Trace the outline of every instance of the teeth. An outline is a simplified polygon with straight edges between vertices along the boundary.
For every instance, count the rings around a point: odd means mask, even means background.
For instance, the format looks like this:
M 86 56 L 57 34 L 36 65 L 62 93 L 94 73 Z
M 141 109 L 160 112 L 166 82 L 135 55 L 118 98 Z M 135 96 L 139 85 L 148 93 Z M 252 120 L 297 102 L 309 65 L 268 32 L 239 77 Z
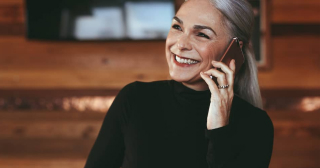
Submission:
M 181 63 L 190 64 L 194 64 L 198 62 L 198 61 L 193 60 L 189 59 L 183 59 L 177 56 L 175 56 L 175 57 L 177 61 L 177 62 Z

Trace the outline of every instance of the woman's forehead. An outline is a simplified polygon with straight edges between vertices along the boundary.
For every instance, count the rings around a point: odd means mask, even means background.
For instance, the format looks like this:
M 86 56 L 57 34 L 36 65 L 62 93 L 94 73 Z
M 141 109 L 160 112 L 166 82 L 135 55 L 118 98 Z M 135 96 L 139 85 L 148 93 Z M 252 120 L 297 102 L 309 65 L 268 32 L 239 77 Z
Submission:
M 215 27 L 220 25 L 221 19 L 221 13 L 211 4 L 209 0 L 189 0 L 183 4 L 177 13 L 176 16 L 184 22 L 184 23 L 189 24 L 206 24 L 204 25 Z

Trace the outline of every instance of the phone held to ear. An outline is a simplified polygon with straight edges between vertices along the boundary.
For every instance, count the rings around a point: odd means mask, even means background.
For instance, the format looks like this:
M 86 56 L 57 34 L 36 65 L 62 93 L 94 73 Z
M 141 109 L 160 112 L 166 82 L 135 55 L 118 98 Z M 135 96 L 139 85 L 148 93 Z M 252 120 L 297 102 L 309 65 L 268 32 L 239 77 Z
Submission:
M 235 73 L 236 74 L 238 73 L 241 67 L 244 62 L 244 56 L 241 48 L 239 43 L 239 39 L 236 37 L 234 37 L 231 41 L 225 52 L 220 60 L 220 61 L 224 63 L 228 66 L 229 66 L 231 60 L 234 59 L 235 61 L 236 68 Z
M 224 63 L 228 66 L 229 66 L 231 60 L 234 59 L 235 61 L 236 68 L 235 73 L 236 74 L 238 73 L 241 67 L 244 62 L 244 56 L 241 48 L 239 43 L 239 39 L 237 37 L 233 37 L 231 41 L 222 57 L 221 57 L 220 61 Z M 213 80 L 218 84 L 215 77 L 213 77 Z M 219 67 L 218 70 L 222 71 L 223 72 Z

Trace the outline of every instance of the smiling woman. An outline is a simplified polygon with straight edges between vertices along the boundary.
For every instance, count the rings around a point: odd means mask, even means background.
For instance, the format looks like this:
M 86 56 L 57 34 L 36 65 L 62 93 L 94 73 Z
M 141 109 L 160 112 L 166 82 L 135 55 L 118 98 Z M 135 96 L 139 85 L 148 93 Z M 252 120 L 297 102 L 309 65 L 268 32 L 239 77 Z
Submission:
M 218 61 L 222 55 L 230 39 L 231 39 L 224 28 L 222 22 L 222 15 L 218 10 L 211 5 L 209 1 L 187 1 L 177 13 L 173 20 L 172 27 L 168 35 L 166 43 L 166 54 L 170 76 L 176 81 L 181 82 L 186 86 L 195 90 L 207 90 L 208 86 L 205 81 L 201 78 L 200 73 L 202 71 L 206 71 L 212 68 L 212 61 L 214 60 Z M 176 58 L 197 60 L 197 63 L 189 66 L 184 66 L 176 63 Z
M 257 168 L 267 168 L 271 157 L 273 142 L 273 125 L 267 113 L 261 109 L 261 99 L 257 76 L 256 68 L 251 46 L 249 45 L 253 22 L 253 11 L 246 0 L 188 0 L 182 6 L 173 19 L 170 31 L 167 37 L 165 49 L 171 80 L 148 82 L 133 82 L 124 87 L 116 97 L 106 116 L 97 139 L 87 160 L 85 168 L 165 168 L 217 168 L 232 168 L 236 167 Z M 229 65 L 219 61 L 233 37 L 239 38 L 245 61 L 239 72 L 235 74 L 236 66 L 234 58 Z M 212 80 L 211 76 L 217 78 L 217 84 Z

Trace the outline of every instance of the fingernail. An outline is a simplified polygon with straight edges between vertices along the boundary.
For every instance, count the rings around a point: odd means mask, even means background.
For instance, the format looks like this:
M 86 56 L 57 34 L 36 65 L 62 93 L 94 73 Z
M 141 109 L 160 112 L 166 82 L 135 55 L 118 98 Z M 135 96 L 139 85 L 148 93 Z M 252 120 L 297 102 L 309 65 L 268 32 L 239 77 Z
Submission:
M 203 78 L 204 75 L 203 72 L 200 72 L 201 79 L 202 78 Z

